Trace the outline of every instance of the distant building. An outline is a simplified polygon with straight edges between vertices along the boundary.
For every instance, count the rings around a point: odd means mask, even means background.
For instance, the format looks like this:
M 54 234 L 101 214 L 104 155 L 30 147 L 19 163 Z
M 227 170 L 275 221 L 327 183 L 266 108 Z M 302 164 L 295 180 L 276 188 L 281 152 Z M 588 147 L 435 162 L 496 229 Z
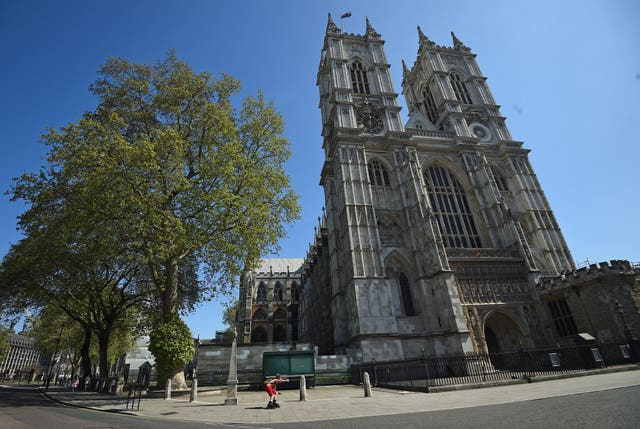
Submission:
M 303 258 L 285 259 L 271 258 L 273 259 L 262 259 L 258 268 L 254 271 L 245 273 L 241 280 L 237 322 L 238 342 L 242 344 L 257 343 L 264 343 L 293 342 L 298 341 L 298 306 L 300 294 L 301 277 Z
M 0 365 L 0 372 L 5 379 L 17 379 L 21 378 L 32 377 L 39 371 L 40 365 L 40 353 L 34 347 L 34 338 L 29 336 L 9 332 L 8 337 L 9 349 L 7 355 Z
M 137 339 L 134 348 L 128 351 L 125 357 L 124 364 L 124 376 L 127 382 L 136 382 L 141 367 L 153 367 L 151 374 L 152 379 L 155 380 L 156 375 L 155 366 L 155 358 L 148 348 L 149 342 L 149 336 L 142 336 Z

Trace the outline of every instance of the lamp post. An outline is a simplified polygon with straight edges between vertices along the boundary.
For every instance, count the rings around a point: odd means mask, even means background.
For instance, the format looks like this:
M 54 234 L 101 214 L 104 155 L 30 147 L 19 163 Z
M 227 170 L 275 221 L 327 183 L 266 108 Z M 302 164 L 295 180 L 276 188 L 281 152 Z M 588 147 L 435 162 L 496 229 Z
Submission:
M 195 358 L 193 363 L 192 374 L 192 381 L 190 398 L 190 402 L 197 401 L 198 383 L 197 376 L 198 356 L 200 343 L 199 334 L 195 344 Z
M 60 330 L 59 335 L 56 341 L 56 347 L 54 352 L 51 357 L 49 364 L 49 366 L 47 376 L 45 382 L 45 389 L 48 389 L 49 387 L 50 382 L 51 378 L 51 371 L 52 373 L 54 359 L 58 352 L 59 346 L 61 340 L 62 332 L 64 328 L 64 322 L 61 326 Z
M 197 372 L 199 348 L 200 344 L 200 340 L 199 335 L 198 336 L 195 343 L 195 359 L 192 376 L 193 380 L 197 379 Z

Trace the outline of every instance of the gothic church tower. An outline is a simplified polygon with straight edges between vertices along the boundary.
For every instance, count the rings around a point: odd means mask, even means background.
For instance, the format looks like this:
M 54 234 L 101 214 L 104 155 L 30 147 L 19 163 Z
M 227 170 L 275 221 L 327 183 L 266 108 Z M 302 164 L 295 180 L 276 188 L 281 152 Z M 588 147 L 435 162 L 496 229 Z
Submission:
M 329 15 L 317 80 L 319 89 L 325 159 L 320 182 L 325 192 L 328 266 L 308 268 L 326 270 L 330 285 L 306 283 L 305 288 L 331 287 L 330 309 L 334 352 L 350 354 L 355 360 L 394 359 L 429 354 L 450 354 L 480 350 L 509 350 L 521 345 L 549 343 L 548 328 L 537 315 L 535 284 L 539 277 L 576 268 L 521 142 L 513 141 L 471 51 L 453 35 L 453 47 L 438 46 L 419 30 L 419 55 L 411 70 L 403 63 L 403 90 L 409 110 L 409 120 L 404 126 L 385 55 L 384 42 L 367 19 L 365 35 L 349 34 L 339 30 Z

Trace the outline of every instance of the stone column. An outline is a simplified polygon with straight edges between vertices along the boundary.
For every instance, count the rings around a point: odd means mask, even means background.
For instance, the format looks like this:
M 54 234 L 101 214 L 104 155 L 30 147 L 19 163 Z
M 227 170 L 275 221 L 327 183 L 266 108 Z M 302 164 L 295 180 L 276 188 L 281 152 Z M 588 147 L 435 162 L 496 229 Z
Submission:
M 238 381 L 237 376 L 237 333 L 234 327 L 234 338 L 232 343 L 230 360 L 229 371 L 229 376 L 227 382 L 227 397 L 225 400 L 225 405 L 238 405 L 237 390 Z

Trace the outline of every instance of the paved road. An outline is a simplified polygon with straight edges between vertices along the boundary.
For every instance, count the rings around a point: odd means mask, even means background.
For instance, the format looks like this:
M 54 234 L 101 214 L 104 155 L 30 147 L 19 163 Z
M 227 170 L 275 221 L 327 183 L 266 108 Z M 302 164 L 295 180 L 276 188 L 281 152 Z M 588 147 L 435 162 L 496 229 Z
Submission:
M 233 428 L 237 429 L 247 427 L 242 425 L 227 425 L 219 423 L 185 422 L 181 421 L 157 419 L 95 411 L 91 410 L 60 405 L 46 398 L 33 388 L 13 388 L 0 387 L 0 429 L 119 429 L 168 429 L 183 428 L 187 429 L 218 428 Z
M 361 429 L 420 428 L 560 428 L 564 429 L 603 428 L 640 428 L 640 385 L 616 386 L 610 385 L 618 376 L 597 376 L 577 380 L 583 385 L 591 386 L 591 391 L 584 393 L 571 389 L 561 389 L 572 393 L 557 394 L 559 386 L 554 382 L 538 383 L 514 389 L 510 387 L 470 390 L 444 395 L 388 395 L 379 397 L 377 402 L 368 400 L 361 403 L 371 405 L 370 415 L 359 410 L 360 417 L 330 420 L 337 408 L 349 402 L 349 398 L 318 400 L 304 404 L 325 415 L 323 420 L 302 420 L 289 423 L 279 422 L 306 407 L 296 402 L 283 403 L 281 410 L 260 410 L 262 416 L 267 418 L 262 424 L 240 423 L 215 423 L 222 421 L 233 421 L 223 411 L 241 411 L 248 414 L 251 410 L 234 407 L 220 407 L 213 404 L 190 405 L 183 401 L 156 401 L 154 408 L 150 402 L 146 406 L 155 410 L 153 416 L 138 416 L 110 413 L 65 406 L 47 399 L 32 387 L 20 389 L 0 387 L 0 429 L 47 428 L 120 428 L 222 428 L 271 428 L 275 429 L 312 428 Z M 445 399 L 449 406 L 398 415 L 410 409 L 411 400 L 416 398 L 429 403 Z M 469 397 L 501 399 L 506 390 L 510 392 L 516 402 L 499 401 L 481 406 L 471 406 Z M 523 387 L 544 390 L 549 396 L 521 396 Z M 381 409 L 387 401 L 391 401 L 393 415 Z M 107 409 L 112 409 L 113 398 L 107 397 Z M 355 415 L 356 408 L 344 413 L 339 416 Z M 622 374 L 629 378 L 638 373 Z M 187 418 L 195 419 L 200 421 L 184 421 Z M 571 380 L 560 383 L 570 385 Z M 86 399 L 79 403 L 86 406 Z
M 400 428 L 404 429 L 441 428 L 453 429 L 460 428 L 524 429 L 539 428 L 583 429 L 590 428 L 640 428 L 640 386 L 631 387 L 527 401 L 496 405 L 449 410 L 348 419 L 280 424 L 270 424 L 275 429 L 318 429 L 322 428 L 341 429 L 385 429 Z M 477 390 L 478 395 L 482 395 L 482 390 Z M 330 416 L 331 410 L 326 411 Z

